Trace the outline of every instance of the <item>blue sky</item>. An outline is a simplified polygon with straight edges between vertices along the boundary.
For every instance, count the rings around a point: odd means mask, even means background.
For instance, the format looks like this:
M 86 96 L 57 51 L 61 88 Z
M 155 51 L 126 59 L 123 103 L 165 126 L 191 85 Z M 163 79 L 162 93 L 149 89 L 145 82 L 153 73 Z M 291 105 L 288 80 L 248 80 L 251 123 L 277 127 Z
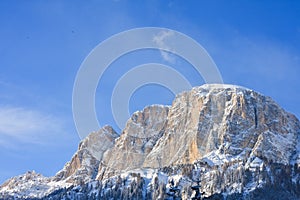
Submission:
M 225 83 L 241 85 L 255 90 L 271 97 L 285 109 L 300 117 L 299 101 L 300 97 L 300 48 L 300 5 L 299 1 L 200 1 L 121 1 L 0 1 L 0 163 L 0 183 L 12 176 L 31 170 L 50 176 L 63 167 L 64 163 L 69 160 L 77 148 L 79 142 L 72 116 L 72 90 L 77 71 L 85 58 L 94 47 L 110 36 L 129 29 L 148 26 L 163 27 L 179 31 L 193 38 L 207 50 L 218 67 Z M 127 71 L 134 66 L 149 62 L 156 62 L 172 66 L 186 77 L 193 86 L 204 84 L 203 80 L 192 67 L 180 60 L 174 64 L 163 58 L 157 50 L 146 50 L 129 54 L 119 59 L 109 67 L 100 81 L 96 96 L 97 115 L 101 124 L 111 124 L 117 129 L 110 110 L 110 98 L 112 89 L 117 80 Z M 170 104 L 174 96 L 168 89 L 155 85 L 148 85 L 136 91 L 130 100 L 130 113 L 147 105 L 156 103 Z

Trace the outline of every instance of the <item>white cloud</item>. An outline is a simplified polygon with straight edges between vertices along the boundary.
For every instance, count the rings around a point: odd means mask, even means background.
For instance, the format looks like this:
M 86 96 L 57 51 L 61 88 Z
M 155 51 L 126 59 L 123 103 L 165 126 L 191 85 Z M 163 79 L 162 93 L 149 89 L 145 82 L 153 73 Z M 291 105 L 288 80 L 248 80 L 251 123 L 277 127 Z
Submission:
M 63 130 L 62 122 L 50 115 L 45 114 L 35 110 L 25 109 L 27 108 L 17 107 L 5 106 L 0 108 L 0 146 L 5 147 L 10 147 L 15 146 L 15 143 L 38 144 L 45 144 L 49 142 L 54 141 L 55 137 L 59 137 L 64 131 Z
M 169 46 L 166 43 L 166 39 L 174 35 L 174 32 L 172 31 L 163 31 L 158 34 L 159 35 L 154 36 L 153 40 L 159 47 L 164 49 L 167 50 L 171 50 Z M 161 55 L 164 60 L 171 63 L 175 63 L 175 57 L 170 53 L 166 51 L 160 50 Z

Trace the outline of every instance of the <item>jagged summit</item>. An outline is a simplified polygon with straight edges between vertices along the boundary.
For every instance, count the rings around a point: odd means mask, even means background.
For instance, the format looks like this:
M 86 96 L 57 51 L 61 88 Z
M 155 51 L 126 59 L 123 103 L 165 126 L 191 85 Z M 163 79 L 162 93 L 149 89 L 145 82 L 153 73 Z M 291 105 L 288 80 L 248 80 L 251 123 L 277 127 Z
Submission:
M 230 84 L 204 84 L 200 86 L 193 87 L 192 90 L 204 90 L 208 92 L 210 92 L 216 90 L 221 91 L 225 90 L 238 91 L 254 91 L 251 89 L 247 88 L 243 86 L 236 85 Z M 191 92 L 189 91 L 184 91 L 187 92 Z
M 180 194 L 182 199 L 190 199 L 192 195 L 190 187 L 193 181 L 203 177 L 203 190 L 208 198 L 217 194 L 228 195 L 245 192 L 246 196 L 260 188 L 270 187 L 278 182 L 280 186 L 287 184 L 291 188 L 300 183 L 300 122 L 295 116 L 287 112 L 270 98 L 254 91 L 240 86 L 219 84 L 206 84 L 177 95 L 171 106 L 153 105 L 136 112 L 128 119 L 126 126 L 119 136 L 110 126 L 106 126 L 99 130 L 90 134 L 81 142 L 77 151 L 72 158 L 56 176 L 47 179 L 43 183 L 48 189 L 38 193 L 40 197 L 56 189 L 51 186 L 68 184 L 71 188 L 79 185 L 90 184 L 94 181 L 98 183 L 87 186 L 92 191 L 100 198 L 112 198 L 112 194 L 123 195 L 124 199 L 132 199 L 134 194 L 127 191 L 141 191 L 139 199 L 146 199 L 148 192 L 153 200 L 163 198 L 165 193 L 170 193 L 175 187 L 180 187 Z M 20 195 L 24 193 L 1 186 L 0 194 L 13 195 Z M 280 173 L 285 173 L 286 180 L 276 179 L 281 177 Z M 76 189 L 67 189 L 76 195 Z M 42 183 L 37 182 L 35 186 L 23 186 L 31 188 Z M 111 191 L 117 191 L 116 186 L 121 190 L 117 193 Z M 135 188 L 138 184 L 142 185 L 139 189 Z M 87 196 L 93 193 L 84 192 Z M 68 195 L 61 192 L 61 196 Z M 26 197 L 35 197 L 33 194 Z
M 237 85 L 229 84 L 203 84 L 205 85 L 198 86 L 198 87 L 210 89 L 217 89 L 215 88 L 222 89 L 237 89 L 248 90 L 252 90 L 247 88 L 246 87 Z
M 119 136 L 112 127 L 107 125 L 102 128 L 98 131 L 92 132 L 84 139 L 80 143 L 77 152 L 75 153 L 70 162 L 67 163 L 62 170 L 57 173 L 54 178 L 55 181 L 60 181 L 64 180 L 68 182 L 75 182 L 77 183 L 90 181 L 94 179 L 97 173 L 97 170 L 99 163 L 102 159 L 103 155 L 109 148 L 113 147 L 115 140 Z

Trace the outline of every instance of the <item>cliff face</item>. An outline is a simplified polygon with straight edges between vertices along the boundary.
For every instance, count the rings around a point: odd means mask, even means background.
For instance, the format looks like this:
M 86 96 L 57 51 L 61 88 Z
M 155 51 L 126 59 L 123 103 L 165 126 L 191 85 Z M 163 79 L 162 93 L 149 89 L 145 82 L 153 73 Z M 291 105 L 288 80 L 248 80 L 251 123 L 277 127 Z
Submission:
M 176 196 L 186 200 L 198 194 L 191 190 L 192 181 L 201 179 L 203 186 L 201 190 L 207 197 L 242 194 L 238 199 L 250 198 L 249 195 L 260 189 L 259 194 L 264 194 L 265 191 L 283 187 L 283 191 L 289 191 L 283 195 L 298 195 L 294 199 L 300 197 L 296 191 L 300 184 L 300 122 L 295 116 L 285 111 L 270 98 L 248 89 L 230 85 L 203 85 L 177 95 L 171 106 L 153 105 L 134 113 L 128 121 L 122 133 L 118 135 L 111 127 L 107 126 L 96 132 L 92 133 L 80 143 L 78 150 L 73 157 L 55 177 L 45 178 L 42 186 L 48 190 L 40 190 L 27 197 L 45 197 L 49 194 L 52 199 L 69 198 L 80 198 L 78 192 L 88 198 L 108 199 L 112 198 L 131 199 L 163 199 Z M 23 190 L 14 190 L 10 187 L 18 182 L 15 177 L 0 187 L 0 200 L 3 193 L 7 197 L 24 194 L 20 192 L 27 188 L 39 187 L 41 181 L 35 182 L 29 186 L 21 183 Z M 58 190 L 66 187 L 69 189 Z
M 179 164 L 188 164 L 204 158 L 211 160 L 216 156 L 223 155 L 229 159 L 234 159 L 247 160 L 256 156 L 262 159 L 278 163 L 287 164 L 294 162 L 299 153 L 297 150 L 297 144 L 299 141 L 299 132 L 300 128 L 299 121 L 291 114 L 286 112 L 282 109 L 271 99 L 251 90 L 240 87 L 228 85 L 204 85 L 178 95 L 175 99 L 171 107 L 155 106 L 148 107 L 142 111 L 136 113 L 129 119 L 123 132 L 116 142 L 116 145 L 105 154 L 99 171 L 98 178 L 108 177 L 116 172 L 143 167 L 150 168 L 156 168 Z M 224 158 L 222 162 L 227 162 Z
M 286 112 L 282 109 L 271 99 L 253 91 L 244 88 L 222 85 L 207 85 L 203 87 L 194 88 L 192 91 L 183 93 L 176 98 L 169 112 L 166 129 L 159 143 L 156 144 L 153 150 L 146 159 L 145 166 L 155 167 L 183 163 L 191 163 L 214 151 L 222 152 L 222 154 L 233 156 L 240 156 L 245 158 L 250 154 L 280 163 L 288 164 L 292 159 L 296 152 L 296 147 L 299 135 L 299 121 L 292 115 Z M 156 158 L 160 156 L 164 158 L 160 163 Z
M 56 174 L 53 181 L 61 181 L 63 180 L 70 183 L 74 183 L 78 184 L 83 182 L 87 182 L 93 180 L 97 174 L 97 171 L 99 164 L 103 157 L 104 152 L 113 147 L 115 140 L 119 135 L 114 131 L 112 127 L 106 126 L 98 131 L 90 134 L 80 143 L 77 151 L 72 158 L 71 161 L 66 164 L 63 169 Z
M 147 156 L 152 150 L 154 146 L 157 142 L 162 136 L 166 127 L 168 112 L 169 108 L 164 106 L 155 105 L 147 107 L 142 111 L 135 112 L 132 116 L 128 121 L 126 126 L 121 135 L 116 141 L 114 147 L 110 149 L 105 153 L 101 163 L 99 167 L 98 179 L 103 179 L 103 177 L 107 177 L 129 170 L 141 168 Z

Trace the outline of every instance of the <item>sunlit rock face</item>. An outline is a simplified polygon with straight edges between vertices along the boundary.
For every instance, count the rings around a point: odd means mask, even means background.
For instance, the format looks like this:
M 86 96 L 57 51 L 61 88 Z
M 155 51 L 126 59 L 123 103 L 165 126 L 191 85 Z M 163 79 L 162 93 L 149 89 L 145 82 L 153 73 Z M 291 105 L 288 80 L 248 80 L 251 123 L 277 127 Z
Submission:
M 296 153 L 297 138 L 299 137 L 299 122 L 294 115 L 286 112 L 281 108 L 270 98 L 248 89 L 240 87 L 228 85 L 203 85 L 205 86 L 195 88 L 188 92 L 183 93 L 177 96 L 170 109 L 164 134 L 152 151 L 147 157 L 144 166 L 154 167 L 165 166 L 182 163 L 192 163 L 213 151 L 217 151 L 230 156 L 240 156 L 245 158 L 251 154 L 276 162 L 288 164 Z
M 182 93 L 177 95 L 171 106 L 153 105 L 136 112 L 130 118 L 121 134 L 117 134 L 111 126 L 106 126 L 97 131 L 90 134 L 80 143 L 78 149 L 70 161 L 53 177 L 45 177 L 34 172 L 29 172 L 23 175 L 11 178 L 0 187 L 0 199 L 26 198 L 53 199 L 184 199 L 200 198 L 195 191 L 191 186 L 195 186 L 195 180 L 201 180 L 201 191 L 207 199 L 279 199 L 300 199 L 300 122 L 295 116 L 285 111 L 270 98 L 249 89 L 237 86 L 229 85 L 207 84 Z
M 94 179 L 97 174 L 97 171 L 99 164 L 103 157 L 104 152 L 113 147 L 115 140 L 119 135 L 114 131 L 112 127 L 109 126 L 105 126 L 98 131 L 90 133 L 79 145 L 77 152 L 73 156 L 70 162 L 66 163 L 66 164 L 62 170 L 58 172 L 54 178 L 55 181 L 60 181 L 64 180 L 68 182 L 74 182 L 78 183 L 87 182 Z
M 167 118 L 169 110 L 169 106 L 154 105 L 146 107 L 143 111 L 135 112 L 127 122 L 126 126 L 121 135 L 116 141 L 114 147 L 106 152 L 101 163 L 100 162 L 99 170 L 98 179 L 102 179 L 121 172 L 127 170 L 137 169 L 142 167 L 148 155 L 152 150 L 164 133 L 167 123 Z
M 251 157 L 257 156 L 270 161 L 287 164 L 291 162 L 298 154 L 296 147 L 299 135 L 299 121 L 291 114 L 286 112 L 281 108 L 270 98 L 248 89 L 241 87 L 229 85 L 204 85 L 182 93 L 177 96 L 170 107 L 162 106 L 150 106 L 141 111 L 134 113 L 132 117 L 128 121 L 126 126 L 120 137 L 113 148 L 106 152 L 99 169 L 98 178 L 108 177 L 122 171 L 137 168 L 156 168 L 173 165 L 191 163 L 215 153 L 238 159 L 246 160 Z

